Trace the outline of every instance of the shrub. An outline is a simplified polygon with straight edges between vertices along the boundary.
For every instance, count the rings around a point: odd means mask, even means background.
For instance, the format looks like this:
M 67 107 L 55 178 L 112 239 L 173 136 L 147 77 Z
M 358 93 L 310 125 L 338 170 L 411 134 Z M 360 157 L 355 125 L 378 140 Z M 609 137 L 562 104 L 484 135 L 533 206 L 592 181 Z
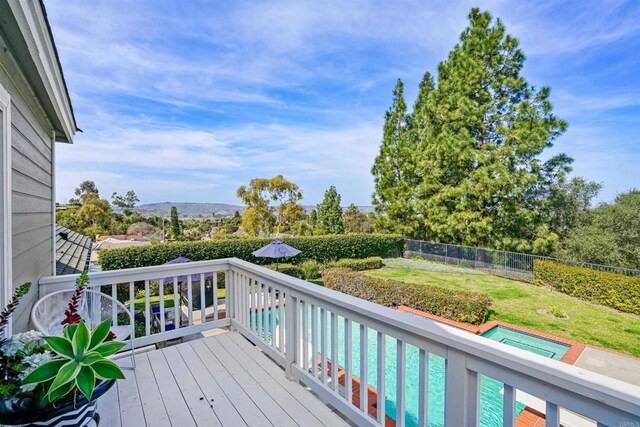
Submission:
M 378 269 L 384 267 L 383 260 L 381 257 L 368 257 L 370 258 L 358 259 L 343 259 L 333 262 L 328 263 L 325 265 L 325 269 L 336 268 L 343 268 L 354 271 L 358 271 Z
M 272 239 L 258 238 L 252 239 L 232 239 L 205 241 L 166 243 L 100 251 L 100 262 L 103 270 L 109 270 L 157 265 L 164 263 L 180 256 L 184 256 L 196 261 L 235 257 L 262 265 L 274 263 L 274 259 L 256 258 L 251 253 L 272 241 Z M 293 263 L 298 264 L 306 260 L 315 260 L 322 263 L 344 258 L 388 257 L 401 255 L 404 247 L 404 238 L 398 235 L 366 234 L 351 234 L 349 235 L 335 235 L 304 237 L 293 237 L 281 239 L 286 243 L 302 251 L 300 255 L 289 259 Z
M 353 272 L 346 269 L 331 269 L 323 272 L 324 286 L 342 292 L 383 305 L 393 307 L 404 305 L 455 321 L 480 324 L 487 318 L 491 301 L 487 294 L 475 292 L 448 289 L 427 285 L 412 284 L 394 280 L 375 278 L 362 273 Z
M 321 267 L 320 263 L 314 260 L 307 260 L 301 264 L 302 274 L 303 272 L 303 278 L 306 280 L 316 279 L 320 277 L 320 273 Z
M 640 314 L 640 277 L 633 277 L 576 266 L 562 264 L 554 261 L 542 260 L 534 260 L 534 281 L 536 285 L 548 286 L 568 295 L 614 308 L 628 313 Z
M 300 279 L 304 278 L 304 275 L 302 267 L 293 264 L 285 263 L 280 263 L 278 264 L 272 264 L 266 267 L 268 268 L 294 277 Z

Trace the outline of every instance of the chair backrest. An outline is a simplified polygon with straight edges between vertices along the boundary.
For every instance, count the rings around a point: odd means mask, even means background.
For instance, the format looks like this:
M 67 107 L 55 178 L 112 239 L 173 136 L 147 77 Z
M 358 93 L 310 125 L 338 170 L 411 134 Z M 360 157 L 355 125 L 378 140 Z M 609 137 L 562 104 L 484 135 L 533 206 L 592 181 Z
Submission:
M 31 315 L 32 321 L 36 329 L 46 335 L 61 335 L 64 327 L 62 323 L 65 317 L 65 313 L 75 290 L 62 290 L 46 295 L 34 304 Z M 111 318 L 113 327 L 117 326 L 123 319 L 118 319 L 120 315 L 128 320 L 130 313 L 126 306 L 110 296 L 96 291 L 85 289 L 79 301 L 77 309 L 79 314 L 89 328 L 93 328 L 103 320 Z

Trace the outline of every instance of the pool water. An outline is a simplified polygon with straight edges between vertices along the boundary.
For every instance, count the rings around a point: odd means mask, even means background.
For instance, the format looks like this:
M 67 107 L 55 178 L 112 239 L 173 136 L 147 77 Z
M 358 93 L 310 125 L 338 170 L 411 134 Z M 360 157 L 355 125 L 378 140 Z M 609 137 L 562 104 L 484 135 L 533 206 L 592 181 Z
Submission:
M 503 327 L 498 326 L 482 334 L 486 338 L 529 351 L 558 360 L 568 351 L 569 346 Z M 429 354 L 428 417 L 430 427 L 444 426 L 445 359 L 434 354 Z M 480 426 L 485 427 L 502 426 L 503 383 L 482 375 L 480 381 Z M 419 351 L 417 347 L 406 345 L 405 398 L 405 417 L 407 426 L 418 426 Z M 385 414 L 393 420 L 396 416 L 396 378 L 397 374 L 396 359 L 397 340 L 386 335 L 385 346 Z M 377 389 L 377 331 L 368 329 L 366 338 L 368 342 L 367 366 L 368 384 Z M 360 325 L 352 321 L 352 374 L 360 378 Z M 344 335 L 344 322 L 342 317 L 338 315 L 338 364 L 341 368 L 345 366 Z M 327 356 L 331 355 L 331 318 L 327 314 Z M 317 325 L 318 325 L 317 344 L 320 349 L 320 329 L 321 319 L 318 309 Z M 309 329 L 308 336 L 311 341 L 311 312 L 308 316 Z M 524 409 L 524 405 L 517 402 L 516 409 L 518 414 Z M 276 324 L 279 324 L 279 315 L 276 307 Z M 270 309 L 266 315 L 271 316 Z M 270 329 L 270 321 L 266 327 Z M 250 320 L 255 321 L 255 316 Z
M 501 326 L 497 326 L 482 334 L 483 337 L 534 353 L 542 356 L 556 360 L 560 360 L 569 349 L 568 345 L 529 334 L 505 327 Z

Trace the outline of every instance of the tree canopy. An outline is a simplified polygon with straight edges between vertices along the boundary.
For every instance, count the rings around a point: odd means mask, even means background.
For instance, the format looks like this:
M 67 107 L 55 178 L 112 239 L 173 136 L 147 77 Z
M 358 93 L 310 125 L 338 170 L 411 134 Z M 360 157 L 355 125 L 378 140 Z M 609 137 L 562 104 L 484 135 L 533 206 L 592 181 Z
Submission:
M 116 192 L 112 192 L 112 204 L 122 209 L 125 216 L 131 215 L 133 208 L 135 208 L 136 204 L 140 201 L 136 194 L 134 190 L 129 190 L 126 194 L 120 195 Z
M 280 174 L 272 178 L 255 178 L 250 181 L 249 186 L 242 186 L 238 188 L 237 195 L 247 207 L 242 216 L 242 229 L 251 236 L 270 235 L 274 230 L 276 234 L 293 229 L 295 224 L 304 216 L 304 208 L 298 203 L 303 197 L 302 193 L 296 184 L 287 180 Z M 275 208 L 270 203 L 276 203 Z
M 579 226 L 569 231 L 561 249 L 557 252 L 557 256 L 584 262 L 621 266 L 640 270 L 640 190 L 633 189 L 617 196 L 613 203 L 604 203 L 588 211 Z
M 180 239 L 182 236 L 182 231 L 179 219 L 178 211 L 176 206 L 171 206 L 170 211 L 170 224 L 172 237 L 175 239 Z
M 369 233 L 373 232 L 373 226 L 372 222 L 368 216 L 364 213 L 359 210 L 357 206 L 352 203 L 347 208 L 343 214 L 343 219 L 345 227 L 345 231 L 348 233 Z
M 566 129 L 567 123 L 553 115 L 549 87 L 534 88 L 521 74 L 525 58 L 516 38 L 508 35 L 501 20 L 493 20 L 490 14 L 474 8 L 469 15 L 470 22 L 446 60 L 439 64 L 436 80 L 428 72 L 423 78 L 413 111 L 407 115 L 400 81 L 396 84 L 392 106 L 386 115 L 381 149 L 372 170 L 376 185 L 373 199 L 378 215 L 377 227 L 390 231 L 399 231 L 416 238 L 521 251 L 549 252 L 559 238 L 548 226 L 551 213 L 551 200 L 558 183 L 570 169 L 571 158 L 561 153 L 543 161 L 540 156 Z
M 317 234 L 343 234 L 345 229 L 344 223 L 342 218 L 341 197 L 335 186 L 332 186 L 325 192 L 323 200 L 316 208 L 317 215 L 316 224 L 316 228 Z

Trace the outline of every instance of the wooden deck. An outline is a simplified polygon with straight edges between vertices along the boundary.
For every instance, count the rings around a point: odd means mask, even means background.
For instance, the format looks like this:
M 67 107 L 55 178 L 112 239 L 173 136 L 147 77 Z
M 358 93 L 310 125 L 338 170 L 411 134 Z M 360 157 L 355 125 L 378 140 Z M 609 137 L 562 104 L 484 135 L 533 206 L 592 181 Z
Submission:
M 304 387 L 286 378 L 284 371 L 237 332 L 224 332 L 217 335 L 206 337 L 163 349 L 136 355 L 136 370 L 130 369 L 131 363 L 130 357 L 119 360 L 127 378 L 118 382 L 98 403 L 102 426 L 234 426 L 336 426 L 348 424 Z

